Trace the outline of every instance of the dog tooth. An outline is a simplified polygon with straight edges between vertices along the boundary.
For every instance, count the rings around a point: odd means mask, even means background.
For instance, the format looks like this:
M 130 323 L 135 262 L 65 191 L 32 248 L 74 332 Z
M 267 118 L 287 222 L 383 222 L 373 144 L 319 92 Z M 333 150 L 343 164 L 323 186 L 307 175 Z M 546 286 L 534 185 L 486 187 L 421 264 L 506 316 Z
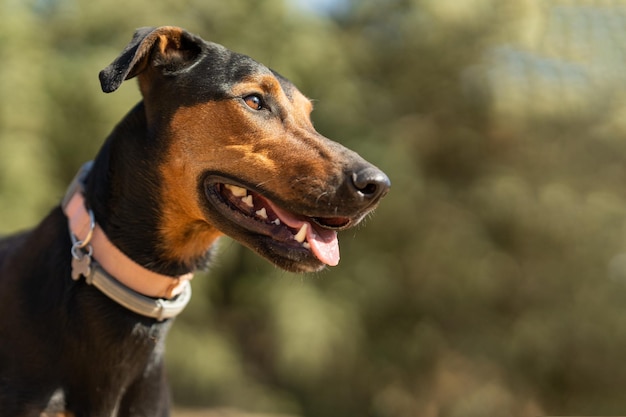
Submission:
M 253 202 L 253 198 L 252 195 L 248 195 L 246 196 L 241 198 L 241 201 L 249 207 L 253 207 L 254 206 Z
M 225 184 L 225 188 L 229 190 L 235 197 L 245 197 L 247 194 L 247 190 L 244 188 L 229 184 Z
M 305 242 L 302 243 L 302 246 L 307 249 L 310 249 L 311 247 L 309 243 L 305 241 Z
M 278 219 L 276 219 L 272 222 L 277 225 L 280 225 L 281 223 L 280 219 L 276 218 Z
M 305 241 L 307 229 L 308 227 L 308 223 L 304 223 L 295 236 L 294 234 L 294 239 L 300 243 L 302 243 Z
M 266 210 L 266 208 L 264 207 L 259 210 L 255 212 L 255 214 L 263 219 L 267 219 L 268 218 Z

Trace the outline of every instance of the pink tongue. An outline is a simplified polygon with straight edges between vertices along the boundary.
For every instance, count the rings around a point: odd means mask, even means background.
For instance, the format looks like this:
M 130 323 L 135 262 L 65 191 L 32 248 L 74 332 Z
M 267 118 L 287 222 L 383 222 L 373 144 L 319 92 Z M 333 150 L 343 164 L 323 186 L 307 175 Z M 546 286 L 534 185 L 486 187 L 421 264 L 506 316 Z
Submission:
M 307 224 L 306 240 L 309 244 L 312 252 L 321 262 L 330 266 L 335 266 L 339 263 L 340 257 L 338 240 L 336 231 L 324 229 L 315 229 L 312 224 L 296 217 L 292 214 L 277 207 L 269 201 L 267 201 L 273 211 L 283 223 L 292 228 L 298 230 L 305 224 Z
M 307 229 L 307 240 L 311 247 L 313 254 L 322 262 L 330 266 L 335 266 L 339 263 L 340 257 L 337 235 L 335 231 L 323 229 L 319 230 L 314 229 L 310 223 Z

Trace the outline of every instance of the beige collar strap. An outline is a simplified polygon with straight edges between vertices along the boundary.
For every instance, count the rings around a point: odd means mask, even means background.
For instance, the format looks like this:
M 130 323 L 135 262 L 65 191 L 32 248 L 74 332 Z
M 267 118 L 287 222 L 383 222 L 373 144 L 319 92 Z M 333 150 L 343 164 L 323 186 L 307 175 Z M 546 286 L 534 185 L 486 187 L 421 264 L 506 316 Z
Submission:
M 86 208 L 83 193 L 83 182 L 92 164 L 88 163 L 83 166 L 70 186 L 62 204 L 62 208 L 68 219 L 70 232 L 74 244 L 72 250 L 72 277 L 77 280 L 83 275 L 89 284 L 93 284 L 114 300 L 137 313 L 160 319 L 168 318 L 179 313 L 189 300 L 191 292 L 189 282 L 194 277 L 192 273 L 176 277 L 162 275 L 149 270 L 136 263 L 112 244 L 104 232 L 93 218 L 93 214 Z M 174 304 L 168 309 L 168 302 Z M 183 298 L 184 304 L 180 305 Z

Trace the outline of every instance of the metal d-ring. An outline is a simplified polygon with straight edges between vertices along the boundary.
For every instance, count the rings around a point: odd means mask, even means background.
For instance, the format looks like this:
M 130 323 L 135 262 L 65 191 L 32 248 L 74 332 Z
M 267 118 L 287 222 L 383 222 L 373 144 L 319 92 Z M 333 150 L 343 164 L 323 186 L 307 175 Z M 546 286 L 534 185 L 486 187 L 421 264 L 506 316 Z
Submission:
M 90 219 L 90 226 L 87 235 L 83 240 L 79 240 L 73 233 L 70 228 L 70 237 L 72 241 L 72 246 L 71 251 L 72 257 L 78 260 L 82 259 L 86 255 L 90 257 L 93 252 L 93 247 L 89 244 L 93 236 L 94 231 L 96 226 L 95 217 L 92 210 L 88 209 L 87 211 L 89 215 Z

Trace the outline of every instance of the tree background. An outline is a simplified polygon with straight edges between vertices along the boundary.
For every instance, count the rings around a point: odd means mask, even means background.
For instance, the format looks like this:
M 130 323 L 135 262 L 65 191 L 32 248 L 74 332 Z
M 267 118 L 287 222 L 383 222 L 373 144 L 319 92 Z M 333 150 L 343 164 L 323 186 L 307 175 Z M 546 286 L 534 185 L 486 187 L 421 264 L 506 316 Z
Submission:
M 319 131 L 355 150 L 390 174 L 394 187 L 365 226 L 341 236 L 342 265 L 308 277 L 281 272 L 234 242 L 223 238 L 216 266 L 194 279 L 194 299 L 173 328 L 168 345 L 168 364 L 176 405 L 183 407 L 222 407 L 306 417 L 444 417 L 626 414 L 626 221 L 626 105 L 626 0 L 346 0 L 317 13 L 287 0 L 182 0 L 172 1 L 0 0 L 0 232 L 6 233 L 34 225 L 60 198 L 79 165 L 92 158 L 112 127 L 140 98 L 133 81 L 111 95 L 101 94 L 97 75 L 123 48 L 137 26 L 177 25 L 256 59 L 281 72 L 317 103 L 313 118 Z

